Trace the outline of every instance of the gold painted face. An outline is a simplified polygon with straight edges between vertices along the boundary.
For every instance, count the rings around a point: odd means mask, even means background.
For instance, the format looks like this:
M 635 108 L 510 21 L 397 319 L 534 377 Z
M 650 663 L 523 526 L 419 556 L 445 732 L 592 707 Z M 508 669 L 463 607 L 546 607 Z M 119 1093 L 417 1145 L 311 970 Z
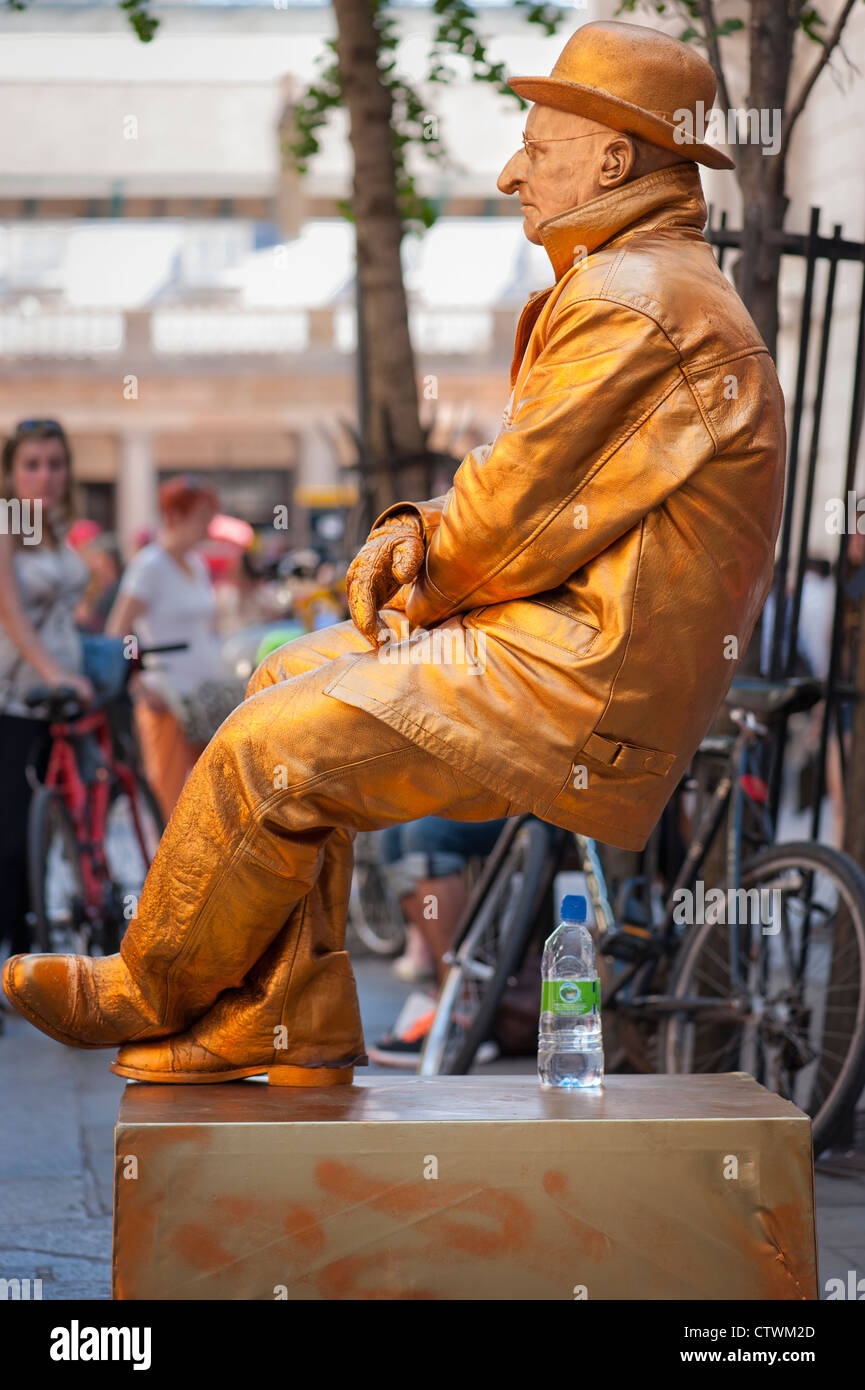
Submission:
M 597 173 L 603 153 L 602 138 L 616 139 L 616 133 L 593 121 L 548 107 L 536 105 L 530 111 L 522 138 L 522 147 L 508 161 L 497 182 L 500 191 L 507 194 L 518 193 L 525 218 L 524 231 L 530 241 L 540 245 L 537 225 L 540 221 L 588 201 L 598 193 Z

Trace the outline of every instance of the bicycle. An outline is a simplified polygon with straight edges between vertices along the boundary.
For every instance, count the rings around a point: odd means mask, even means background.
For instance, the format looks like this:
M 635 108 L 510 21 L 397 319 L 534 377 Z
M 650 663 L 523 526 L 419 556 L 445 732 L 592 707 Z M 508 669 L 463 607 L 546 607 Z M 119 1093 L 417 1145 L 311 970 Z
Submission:
M 115 737 L 107 701 L 87 711 L 72 687 L 38 686 L 27 692 L 26 703 L 32 708 L 48 708 L 50 745 L 44 781 L 40 781 L 33 762 L 26 771 L 33 790 L 28 819 L 28 865 L 34 945 L 43 952 L 71 951 L 77 954 L 116 953 L 127 921 L 132 917 L 164 826 L 155 798 L 140 770 L 133 740 Z M 125 667 L 124 686 L 149 653 L 186 649 L 183 643 L 143 649 Z
M 676 877 L 660 904 L 650 882 L 625 882 L 614 912 L 597 843 L 524 815 L 506 826 L 461 920 L 418 1069 L 420 1075 L 465 1074 L 481 1045 L 494 1034 L 497 1009 L 529 952 L 550 931 L 550 911 L 542 912 L 568 845 L 574 845 L 586 881 L 601 978 L 609 1068 L 678 1073 L 742 1070 L 810 1114 L 815 1152 L 827 1147 L 865 1083 L 865 874 L 847 855 L 812 842 L 775 844 L 758 757 L 774 722 L 813 707 L 824 695 L 818 681 L 795 679 L 785 682 L 735 680 L 726 700 L 737 733 L 704 739 L 700 754 L 722 758 L 722 772 L 702 813 Z M 699 875 L 726 818 L 726 885 L 702 894 L 703 912 L 687 914 L 705 888 Z
M 347 921 L 347 928 L 353 941 L 369 952 L 382 957 L 396 957 L 404 950 L 406 942 L 406 927 L 403 912 L 382 858 L 380 833 L 361 831 L 356 835 L 354 843 L 354 862 Z

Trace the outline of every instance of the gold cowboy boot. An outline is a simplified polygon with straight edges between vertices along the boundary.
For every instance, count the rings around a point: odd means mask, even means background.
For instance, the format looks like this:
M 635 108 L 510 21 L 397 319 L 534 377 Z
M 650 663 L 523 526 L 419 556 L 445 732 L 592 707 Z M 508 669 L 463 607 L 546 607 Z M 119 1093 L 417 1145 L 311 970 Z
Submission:
M 121 956 L 93 957 L 53 954 L 26 954 L 13 956 L 5 962 L 2 974 L 3 987 L 12 1006 L 39 1029 L 61 1043 L 82 1048 L 114 1046 L 127 1039 L 157 1037 L 170 1030 L 159 1018 L 136 984 Z
M 196 1084 L 234 1080 L 266 1073 L 271 1085 L 325 1085 L 352 1082 L 354 1065 L 366 1064 L 354 982 L 346 953 L 331 953 L 320 961 L 308 952 L 303 962 L 296 962 L 297 943 L 293 918 L 253 971 L 244 987 L 225 992 L 211 1010 L 184 1032 L 158 1040 L 128 1043 L 120 1048 L 110 1070 L 135 1081 Z
M 181 1031 L 210 1007 L 224 990 L 241 986 L 248 972 L 280 932 L 290 906 L 289 885 L 252 858 L 239 864 L 233 881 L 241 911 L 226 910 L 212 895 L 201 913 L 195 879 L 203 867 L 215 879 L 226 853 L 217 834 L 202 848 L 193 837 L 208 808 L 187 796 L 181 803 L 159 845 L 140 898 L 136 917 L 129 924 L 118 954 L 102 957 L 59 954 L 29 954 L 12 957 L 3 966 L 2 981 L 10 1004 L 42 1032 L 67 1045 L 86 1048 L 115 1047 L 127 1041 L 166 1036 Z M 316 862 L 329 833 L 326 829 L 299 843 L 295 857 L 300 872 L 314 878 Z
M 313 888 L 291 914 L 279 936 L 250 973 L 242 987 L 225 991 L 210 1010 L 185 1031 L 159 1041 L 129 1043 L 121 1048 L 110 1070 L 136 1081 L 197 1084 L 232 1080 L 266 1073 L 270 1084 L 304 1086 L 351 1083 L 354 1066 L 367 1063 L 353 974 L 347 953 L 341 948 L 342 926 L 346 917 L 351 874 L 350 832 L 335 831 L 327 843 L 324 864 Z
M 293 841 L 262 836 L 249 856 L 239 852 L 253 840 L 253 806 L 272 790 L 258 756 L 237 764 L 252 731 L 262 744 L 269 735 L 269 716 L 251 720 L 246 703 L 225 723 L 226 737 L 216 737 L 193 770 L 148 872 L 136 912 L 121 942 L 120 953 L 106 957 L 53 954 L 18 955 L 5 962 L 2 979 L 10 1004 L 36 1027 L 61 1043 L 84 1048 L 115 1047 L 124 1042 L 165 1036 L 182 1031 L 206 1012 L 225 990 L 242 987 L 248 973 L 280 933 L 291 910 L 315 880 L 331 830 L 326 826 L 305 827 Z M 214 890 L 232 868 L 231 891 L 225 898 Z M 226 731 L 238 724 L 236 735 Z

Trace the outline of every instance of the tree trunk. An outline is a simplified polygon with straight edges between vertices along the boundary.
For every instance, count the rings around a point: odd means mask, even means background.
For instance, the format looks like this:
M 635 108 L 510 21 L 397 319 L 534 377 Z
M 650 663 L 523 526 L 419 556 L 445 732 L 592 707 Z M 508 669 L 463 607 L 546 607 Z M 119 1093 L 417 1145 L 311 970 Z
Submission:
M 778 332 L 778 283 L 781 259 L 780 245 L 771 238 L 782 230 L 788 204 L 785 189 L 785 160 L 781 154 L 764 156 L 761 143 L 747 141 L 736 148 L 738 180 L 743 199 L 743 251 L 736 268 L 737 286 L 774 360 L 776 356 Z M 749 25 L 749 92 L 745 102 L 748 109 L 785 113 L 797 22 L 797 5 L 791 0 L 752 0 Z
M 398 207 L 391 124 L 393 98 L 381 79 L 377 61 L 379 46 L 374 0 L 333 0 L 338 26 L 338 63 L 344 101 L 349 117 L 354 170 L 353 205 L 356 227 L 361 322 L 358 351 L 364 353 L 364 396 L 361 415 L 364 444 L 374 463 L 386 460 L 391 454 L 420 452 L 423 447 L 414 359 L 408 328 L 407 304 L 402 275 L 400 247 L 404 229 Z M 373 490 L 377 508 L 395 500 L 393 481 L 386 470 L 377 470 Z
M 865 865 L 865 779 L 860 772 L 865 744 L 865 699 L 858 699 L 853 706 L 853 723 L 845 792 L 843 849 L 860 866 Z M 824 1025 L 830 1033 L 847 1029 L 858 999 L 858 981 L 849 979 L 851 958 L 855 961 L 855 934 L 848 912 L 839 907 L 834 936 L 834 947 L 829 985 L 833 992 Z M 858 625 L 853 639 L 855 656 L 855 688 L 860 693 L 865 691 L 865 598 L 859 600 Z M 836 1147 L 854 1143 L 854 1105 L 851 1105 L 835 1137 Z

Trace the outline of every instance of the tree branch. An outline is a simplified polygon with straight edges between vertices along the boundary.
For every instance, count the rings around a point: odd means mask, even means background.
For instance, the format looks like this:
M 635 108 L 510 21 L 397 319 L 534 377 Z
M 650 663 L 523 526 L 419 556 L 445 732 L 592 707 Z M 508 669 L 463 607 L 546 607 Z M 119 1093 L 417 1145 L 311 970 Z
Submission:
M 828 63 L 841 38 L 842 33 L 856 0 L 846 0 L 823 47 L 823 51 L 806 80 L 798 96 L 791 106 L 784 122 L 785 128 L 779 155 L 783 163 L 785 158 L 794 126 L 802 112 L 813 88 L 821 73 Z
M 720 99 L 722 107 L 727 112 L 730 108 L 729 92 L 721 61 L 719 40 L 713 0 L 699 0 L 699 7 L 705 30 L 705 39 L 711 64 L 715 72 L 718 85 L 717 95 Z

